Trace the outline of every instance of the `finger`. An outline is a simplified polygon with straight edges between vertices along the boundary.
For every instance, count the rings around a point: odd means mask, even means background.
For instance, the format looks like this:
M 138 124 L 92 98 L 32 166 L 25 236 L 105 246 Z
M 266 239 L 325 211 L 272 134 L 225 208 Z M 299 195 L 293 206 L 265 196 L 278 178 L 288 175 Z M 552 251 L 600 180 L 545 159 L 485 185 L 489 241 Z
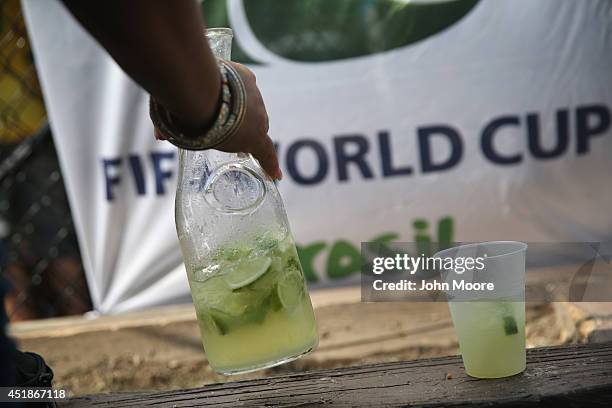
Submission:
M 272 141 L 268 135 L 265 135 L 252 153 L 250 153 L 257 159 L 264 170 L 273 180 L 278 180 L 282 179 L 282 172 L 279 166 L 277 155 Z

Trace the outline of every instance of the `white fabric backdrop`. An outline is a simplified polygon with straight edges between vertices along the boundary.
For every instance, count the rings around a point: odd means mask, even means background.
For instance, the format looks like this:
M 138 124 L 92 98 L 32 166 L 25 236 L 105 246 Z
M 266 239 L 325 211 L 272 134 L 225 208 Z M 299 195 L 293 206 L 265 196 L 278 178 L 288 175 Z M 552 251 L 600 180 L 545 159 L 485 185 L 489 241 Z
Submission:
M 316 255 L 308 261 L 319 277 L 312 287 L 354 283 L 359 274 L 342 269 L 350 249 L 381 234 L 394 233 L 398 240 L 411 241 L 419 237 L 468 241 L 498 239 L 533 241 L 600 241 L 612 239 L 612 134 L 609 122 L 612 101 L 612 7 L 609 1 L 529 0 L 499 2 L 481 1 L 469 14 L 448 29 L 409 46 L 360 58 L 308 64 L 287 60 L 268 51 L 251 31 L 240 1 L 229 1 L 230 19 L 242 49 L 266 65 L 253 66 L 271 116 L 271 134 L 278 143 L 285 179 L 278 185 L 285 200 L 296 241 Z M 173 209 L 177 156 L 173 146 L 153 140 L 145 92 L 132 82 L 56 1 L 24 0 L 24 8 L 40 77 L 80 243 L 82 256 L 95 310 L 106 314 L 190 299 L 174 226 Z M 557 115 L 567 122 L 568 146 L 552 158 L 540 159 L 529 150 L 527 128 L 538 120 L 542 145 L 549 150 L 558 142 Z M 492 120 L 508 115 L 515 124 L 502 127 L 494 135 L 493 149 L 503 156 L 521 155 L 519 163 L 505 165 L 488 158 L 482 147 L 483 131 Z M 423 135 L 435 125 L 456 132 L 455 150 L 461 159 L 445 170 L 427 169 L 427 156 L 439 165 L 451 157 L 451 136 L 432 134 L 428 150 Z M 360 165 L 349 161 L 343 178 L 343 157 L 357 152 L 359 142 L 368 146 Z M 395 169 L 411 166 L 411 174 L 384 175 L 383 161 Z M 319 158 L 313 147 L 319 146 Z

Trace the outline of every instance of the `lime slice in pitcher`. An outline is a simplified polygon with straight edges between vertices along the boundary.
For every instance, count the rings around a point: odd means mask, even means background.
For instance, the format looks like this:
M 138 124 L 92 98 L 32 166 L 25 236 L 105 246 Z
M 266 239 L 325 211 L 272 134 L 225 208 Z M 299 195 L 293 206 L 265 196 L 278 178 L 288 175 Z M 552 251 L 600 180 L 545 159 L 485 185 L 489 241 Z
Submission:
M 303 295 L 304 287 L 304 283 L 302 278 L 299 273 L 290 272 L 280 280 L 277 287 L 278 295 L 280 302 L 285 309 L 290 310 L 294 309 L 300 302 Z
M 271 259 L 268 257 L 261 257 L 253 259 L 244 259 L 237 262 L 229 268 L 224 275 L 224 279 L 229 286 L 233 290 L 239 289 L 250 284 L 266 273 L 271 263 Z
M 220 334 L 224 334 L 223 332 L 216 323 L 212 316 L 210 315 L 210 311 L 206 308 L 196 308 L 196 314 L 197 318 L 201 325 L 202 325 L 214 333 Z

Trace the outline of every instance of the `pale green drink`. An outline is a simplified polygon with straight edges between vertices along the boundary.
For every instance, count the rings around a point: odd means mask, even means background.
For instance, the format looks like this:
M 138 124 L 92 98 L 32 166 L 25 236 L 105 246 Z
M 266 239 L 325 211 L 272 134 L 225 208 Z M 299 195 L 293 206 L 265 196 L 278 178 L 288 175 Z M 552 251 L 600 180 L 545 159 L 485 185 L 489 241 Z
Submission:
M 446 260 L 465 261 L 471 259 L 473 266 L 459 269 L 456 262 L 449 262 L 448 267 L 442 267 L 442 277 L 449 286 L 446 292 L 449 299 L 448 303 L 459 342 L 460 349 L 467 374 L 477 378 L 499 378 L 517 374 L 525 370 L 526 364 L 525 341 L 525 287 L 524 280 L 527 245 L 517 241 L 496 241 L 461 245 L 437 252 L 434 257 Z M 492 290 L 471 290 L 452 284 L 460 282 L 486 283 Z
M 526 365 L 525 348 L 525 302 L 485 301 L 458 301 L 460 302 L 448 302 L 459 341 L 461 354 L 467 374 L 473 377 L 482 378 L 498 378 L 513 375 L 524 371 Z
M 220 250 L 211 259 L 210 264 L 189 274 L 191 291 L 208 360 L 215 371 L 225 374 L 237 374 L 277 365 L 297 358 L 309 352 L 316 347 L 318 340 L 315 318 L 294 244 L 290 236 L 280 241 L 263 236 L 254 246 L 227 247 Z

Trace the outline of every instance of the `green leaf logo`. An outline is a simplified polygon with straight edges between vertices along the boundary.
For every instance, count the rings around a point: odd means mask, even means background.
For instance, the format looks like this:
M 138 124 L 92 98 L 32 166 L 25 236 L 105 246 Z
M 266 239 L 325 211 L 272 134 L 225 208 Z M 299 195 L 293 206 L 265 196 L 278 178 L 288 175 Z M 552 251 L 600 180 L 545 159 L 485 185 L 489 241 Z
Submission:
M 480 0 L 462 0 L 423 2 L 412 2 L 405 0 L 242 0 L 241 10 L 248 21 L 252 33 L 266 50 L 284 59 L 311 63 L 347 59 L 369 55 L 407 46 L 441 32 L 467 15 Z M 231 26 L 226 0 L 204 0 L 202 8 L 209 26 Z M 233 59 L 245 63 L 256 63 L 257 56 L 251 55 L 240 47 L 239 41 L 235 41 Z

